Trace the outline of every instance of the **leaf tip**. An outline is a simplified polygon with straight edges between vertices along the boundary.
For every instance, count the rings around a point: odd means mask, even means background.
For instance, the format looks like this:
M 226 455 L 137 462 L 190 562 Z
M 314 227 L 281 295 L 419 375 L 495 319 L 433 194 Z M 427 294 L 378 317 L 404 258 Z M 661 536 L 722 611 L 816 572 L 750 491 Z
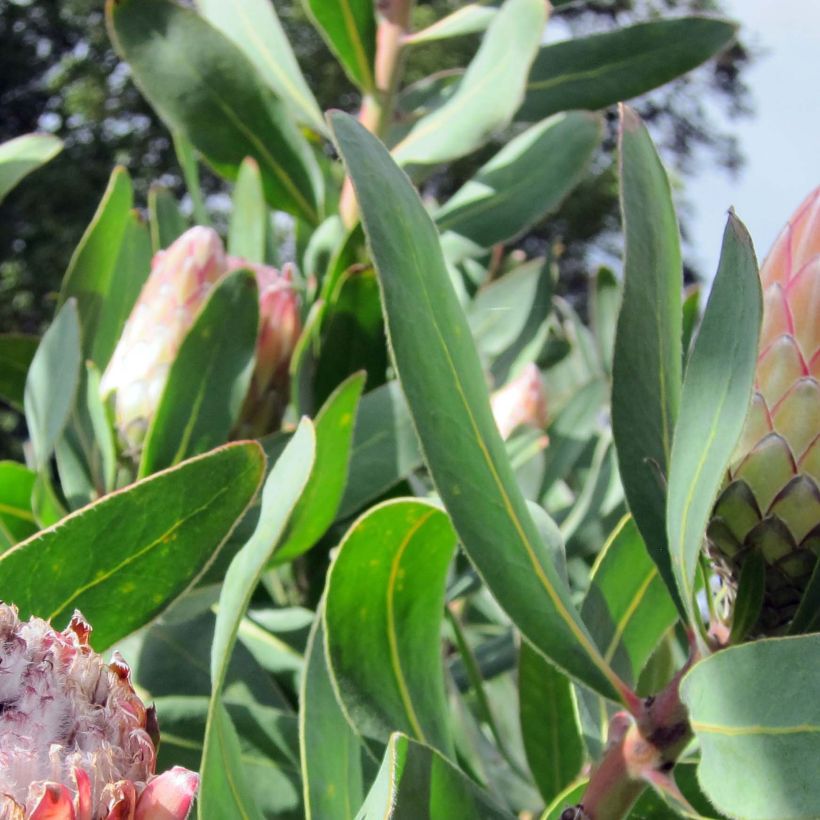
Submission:
M 619 103 L 619 112 L 622 132 L 637 132 L 641 127 L 641 121 L 639 115 L 631 107 L 624 103 Z

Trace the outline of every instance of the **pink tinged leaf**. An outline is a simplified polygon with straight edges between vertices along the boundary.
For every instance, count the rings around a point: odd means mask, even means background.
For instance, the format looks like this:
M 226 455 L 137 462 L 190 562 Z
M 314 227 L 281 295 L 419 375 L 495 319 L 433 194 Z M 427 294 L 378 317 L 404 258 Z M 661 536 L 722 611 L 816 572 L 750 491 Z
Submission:
M 181 767 L 174 767 L 168 771 L 150 780 L 139 799 L 134 820 L 186 820 L 199 785 L 199 775 Z
M 91 782 L 88 773 L 83 769 L 74 768 L 73 773 L 77 789 L 77 794 L 75 800 L 75 808 L 76 820 L 92 820 L 92 791 Z
M 71 794 L 67 787 L 57 783 L 47 782 L 38 785 L 42 790 L 42 794 L 37 800 L 34 808 L 29 816 L 31 820 L 77 820 Z

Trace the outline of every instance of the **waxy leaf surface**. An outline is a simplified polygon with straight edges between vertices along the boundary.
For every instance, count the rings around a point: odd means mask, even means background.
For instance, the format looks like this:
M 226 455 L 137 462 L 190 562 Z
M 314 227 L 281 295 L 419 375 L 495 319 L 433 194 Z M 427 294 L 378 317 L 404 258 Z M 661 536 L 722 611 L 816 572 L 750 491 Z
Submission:
M 57 155 L 62 149 L 62 141 L 53 135 L 42 133 L 33 133 L 16 137 L 0 144 L 0 204 L 11 190 L 27 175 Z

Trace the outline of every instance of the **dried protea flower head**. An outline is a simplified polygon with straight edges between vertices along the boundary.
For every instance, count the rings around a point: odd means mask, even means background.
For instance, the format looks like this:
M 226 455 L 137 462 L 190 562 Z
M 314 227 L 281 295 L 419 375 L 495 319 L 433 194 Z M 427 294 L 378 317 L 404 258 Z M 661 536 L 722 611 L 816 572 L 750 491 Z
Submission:
M 34 617 L 22 622 L 15 608 L 0 602 L 0 820 L 113 820 L 126 817 L 135 820 L 183 820 L 187 817 L 199 782 L 198 775 L 178 766 L 159 776 L 155 775 L 157 725 L 153 709 L 147 709 L 131 687 L 129 667 L 117 654 L 109 665 L 87 645 L 91 628 L 77 611 L 65 631 L 56 632 L 47 621 Z
M 744 567 L 753 555 L 762 560 L 765 571 L 765 593 L 758 621 L 752 628 L 752 635 L 781 633 L 797 612 L 820 555 L 820 320 L 820 186 L 805 199 L 776 241 L 760 270 L 764 306 L 754 393 L 746 423 L 730 465 L 724 489 L 718 499 L 708 531 L 709 551 L 732 591 L 738 584 Z
M 231 271 L 247 267 L 255 272 L 260 300 L 260 328 L 257 346 L 257 362 L 253 377 L 252 396 L 262 396 L 275 388 L 286 404 L 287 366 L 300 331 L 297 294 L 290 273 L 283 274 L 274 268 L 226 255 L 220 236 L 212 228 L 197 226 L 185 232 L 166 249 L 155 254 L 149 276 L 127 321 L 119 341 L 102 378 L 100 388 L 104 401 L 113 395 L 114 416 L 121 443 L 127 454 L 137 456 L 159 404 L 171 366 L 200 309 L 215 284 Z
M 545 389 L 537 366 L 533 363 L 528 363 L 520 374 L 491 395 L 491 407 L 497 425 L 503 439 L 508 438 L 516 428 L 522 425 L 529 425 L 543 429 L 547 422 L 547 402 Z

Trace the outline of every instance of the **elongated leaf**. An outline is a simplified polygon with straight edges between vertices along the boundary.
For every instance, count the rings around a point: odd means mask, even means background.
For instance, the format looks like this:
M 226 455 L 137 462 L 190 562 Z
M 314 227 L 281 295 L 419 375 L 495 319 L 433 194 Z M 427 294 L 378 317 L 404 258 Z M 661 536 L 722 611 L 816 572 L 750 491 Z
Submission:
M 182 171 L 186 186 L 192 202 L 193 217 L 195 224 L 206 226 L 210 225 L 201 186 L 197 155 L 192 144 L 180 130 L 172 130 L 172 138 L 175 152 Z
M 219 174 L 235 180 L 241 160 L 250 155 L 258 161 L 269 205 L 291 212 L 312 223 L 318 221 L 322 180 L 315 158 L 282 104 L 260 77 L 252 63 L 234 44 L 191 10 L 168 0 L 107 0 L 106 13 L 111 39 L 121 56 L 130 63 L 135 81 L 169 127 L 182 133 Z
M 317 614 L 305 654 L 306 664 L 300 695 L 299 730 L 305 813 L 306 820 L 350 820 L 362 802 L 364 795 L 361 761 L 362 745 L 346 719 L 335 696 L 324 652 L 325 637 L 321 607 Z
M 247 157 L 241 164 L 233 195 L 231 216 L 228 239 L 228 253 L 255 262 L 263 262 L 265 254 L 268 212 L 264 197 L 263 185 L 258 165 L 253 158 Z
M 21 464 L 11 461 L 0 461 L 0 555 L 10 547 L 35 533 L 38 528 L 32 508 L 32 494 L 37 474 Z
M 252 442 L 228 445 L 110 495 L 62 520 L 57 526 L 37 534 L 0 557 L 0 599 L 16 602 L 22 618 L 34 614 L 59 622 L 66 622 L 77 607 L 95 627 L 91 642 L 99 652 L 152 619 L 191 584 L 213 556 L 246 509 L 259 485 L 264 467 L 261 448 Z
M 95 332 L 103 317 L 102 307 L 110 290 L 133 202 L 132 185 L 127 171 L 122 166 L 116 166 L 112 173 L 106 190 L 94 216 L 73 254 L 62 282 L 59 304 L 64 304 L 71 296 L 76 299 L 82 328 L 83 354 L 93 359 L 99 366 L 103 366 Z
M 369 0 L 304 0 L 304 5 L 308 10 L 316 26 L 331 50 L 337 57 L 353 83 L 366 92 L 373 92 L 375 87 L 373 73 L 376 48 L 376 25 L 374 4 Z
M 357 406 L 364 384 L 363 374 L 354 374 L 339 386 L 329 398 L 317 416 L 315 422 L 315 462 L 305 489 L 290 519 L 286 535 L 277 546 L 272 557 L 273 562 L 277 564 L 289 561 L 307 551 L 324 533 L 334 520 L 345 489 Z
M 153 184 L 149 190 L 148 199 L 151 246 L 154 253 L 166 248 L 189 227 L 186 219 L 180 212 L 176 199 L 170 191 L 159 185 Z
M 705 793 L 721 812 L 733 817 L 741 816 L 750 820 L 774 820 L 815 817 L 820 803 L 820 780 L 817 776 L 816 763 L 820 758 L 820 700 L 817 696 L 817 682 L 820 677 L 820 633 L 796 637 L 762 640 L 728 648 L 696 664 L 681 682 L 681 696 L 689 711 L 691 726 L 702 748 L 697 777 Z
M 17 137 L 0 144 L 0 204 L 11 190 L 27 175 L 57 155 L 62 149 L 62 142 L 55 135 L 34 133 Z
M 301 71 L 286 34 L 281 25 L 272 0 L 195 0 L 203 16 L 244 51 L 272 90 L 289 106 L 302 123 L 325 135 L 326 127 L 319 107 Z
M 19 334 L 0 334 L 0 398 L 19 411 L 23 409 L 26 376 L 39 344 L 38 336 Z
M 432 748 L 416 742 L 401 733 L 395 733 L 390 739 L 381 767 L 362 808 L 356 816 L 356 820 L 386 820 L 404 818 L 429 818 L 433 820 L 476 820 L 512 820 L 513 816 L 463 773 Z
M 727 46 L 735 36 L 736 26 L 723 20 L 698 17 L 685 17 L 680 19 L 646 22 L 614 31 L 543 46 L 536 56 L 527 84 L 525 101 L 517 115 L 517 119 L 534 121 L 559 111 L 574 109 L 596 110 L 639 95 L 662 85 L 694 68 Z
M 225 276 L 210 293 L 183 342 L 169 370 L 167 383 L 146 437 L 139 473 L 144 476 L 211 448 L 225 441 L 241 410 L 254 365 L 258 322 L 258 297 L 255 277 L 249 270 L 239 270 Z
M 681 378 L 681 306 L 682 266 L 678 228 L 666 175 L 646 129 L 632 110 L 623 106 L 620 139 L 621 204 L 625 235 L 624 294 L 616 331 L 612 385 L 612 424 L 621 476 L 628 504 L 649 552 L 680 608 L 666 539 L 665 516 L 665 482 L 668 474 L 673 432 L 680 400 Z
M 32 362 L 27 375 L 24 400 L 26 421 L 38 470 L 44 468 L 69 419 L 75 400 L 79 383 L 81 358 L 80 341 L 80 325 L 76 302 L 72 299 L 64 305 L 43 337 Z
M 550 664 L 526 642 L 521 642 L 519 672 L 520 722 L 527 759 L 535 781 L 544 800 L 548 803 L 579 775 L 584 760 L 585 752 L 579 721 L 578 710 L 572 685 L 568 678 Z
M 688 362 L 679 418 L 676 428 L 670 469 L 667 520 L 670 549 L 681 596 L 687 607 L 693 608 L 693 586 L 697 562 L 709 516 L 726 468 L 741 431 L 751 399 L 762 311 L 762 297 L 753 246 L 745 226 L 731 213 L 724 234 L 720 263 L 701 326 Z M 727 340 L 727 327 L 733 330 Z
M 421 30 L 413 33 L 405 39 L 405 43 L 412 45 L 431 42 L 483 31 L 486 29 L 497 13 L 500 0 L 479 0 L 479 2 L 467 3 L 450 14 Z
M 601 134 L 601 122 L 599 118 L 584 112 L 573 112 L 544 121 L 532 127 L 512 140 L 452 196 L 434 216 L 446 250 L 449 232 L 481 249 L 513 239 L 548 213 L 556 209 L 564 198 L 580 181 L 599 142 Z M 459 261 L 458 257 L 448 254 L 451 263 Z
M 625 517 L 614 530 L 596 561 L 581 613 L 605 658 L 626 682 L 634 686 L 642 669 L 662 637 L 674 623 L 677 617 L 677 611 L 655 564 L 650 558 L 632 517 Z
M 435 229 L 414 189 L 378 141 L 347 115 L 331 114 L 331 125 L 355 187 L 374 262 L 379 274 L 388 331 L 399 375 L 431 473 L 468 554 L 496 598 L 526 636 L 542 653 L 604 695 L 617 698 L 620 684 L 603 661 L 573 607 L 567 590 L 545 550 L 517 485 L 491 412 L 484 377 L 466 320 L 450 282 Z
M 453 757 L 453 746 L 449 731 L 440 646 L 440 638 L 446 575 L 455 545 L 455 534 L 446 513 L 426 502 L 396 499 L 377 506 L 360 518 L 346 534 L 329 576 L 324 617 L 329 661 L 343 706 L 360 733 L 387 741 L 392 731 L 403 731 Z
M 418 121 L 408 134 L 394 149 L 394 157 L 402 165 L 430 165 L 460 157 L 476 149 L 496 130 L 508 124 L 523 98 L 527 74 L 538 47 L 546 19 L 546 5 L 540 0 L 506 0 L 487 30 L 479 50 L 467 69 L 455 93 L 438 109 Z
M 98 457 L 99 464 L 101 471 L 100 482 L 107 493 L 114 489 L 117 467 L 116 445 L 114 431 L 101 397 L 100 388 L 100 373 L 93 362 L 87 361 L 85 371 L 85 393 L 84 400 L 94 437 L 93 448 Z
M 224 767 L 223 736 L 227 730 L 222 699 L 222 691 L 240 623 L 272 552 L 283 535 L 286 525 L 305 486 L 314 463 L 315 453 L 315 436 L 311 422 L 304 418 L 293 437 L 277 461 L 265 482 L 262 497 L 262 507 L 256 529 L 250 539 L 233 560 L 226 575 L 220 595 L 210 663 L 212 688 L 201 768 L 204 774 L 199 803 L 199 818 L 259 815 L 247 807 L 247 791 L 235 790 L 232 785 L 235 769 Z
M 398 381 L 391 381 L 363 395 L 359 406 L 351 449 L 349 477 L 338 514 L 339 519 L 347 517 L 394 486 L 413 470 L 421 466 L 423 461 L 410 414 Z

